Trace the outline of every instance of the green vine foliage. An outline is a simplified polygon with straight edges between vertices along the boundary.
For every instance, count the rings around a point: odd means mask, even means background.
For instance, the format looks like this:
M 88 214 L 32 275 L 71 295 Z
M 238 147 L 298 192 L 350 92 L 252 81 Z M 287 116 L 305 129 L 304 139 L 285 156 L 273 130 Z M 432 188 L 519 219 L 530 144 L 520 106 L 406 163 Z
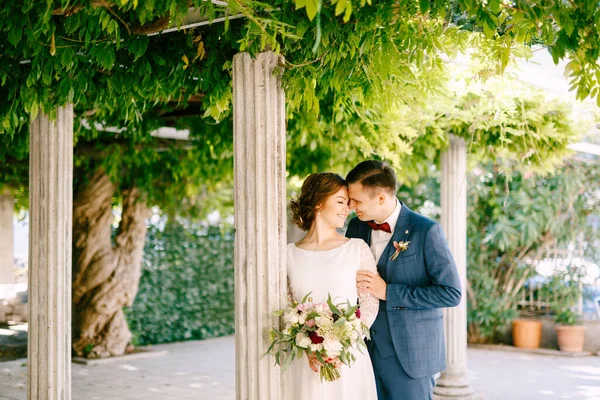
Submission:
M 182 113 L 197 119 L 204 117 L 193 134 L 228 146 L 231 141 L 231 60 L 240 50 L 255 54 L 268 48 L 282 54 L 283 81 L 287 96 L 288 130 L 288 166 L 291 175 L 304 175 L 318 169 L 337 169 L 361 158 L 378 156 L 399 165 L 402 156 L 427 157 L 425 162 L 446 143 L 438 127 L 435 134 L 406 123 L 407 118 L 429 105 L 431 96 L 445 92 L 448 73 L 444 58 L 467 48 L 477 48 L 476 54 L 488 64 L 478 75 L 484 78 L 505 69 L 519 46 L 543 42 L 559 57 L 576 54 L 570 68 L 580 95 L 595 95 L 596 79 L 591 61 L 598 43 L 590 5 L 529 5 L 521 2 L 417 1 L 276 0 L 268 4 L 255 1 L 232 0 L 227 9 L 206 1 L 152 0 L 72 2 L 66 0 L 42 3 L 26 0 L 0 6 L 0 117 L 2 181 L 18 191 L 25 186 L 22 164 L 26 164 L 28 121 L 40 111 L 53 115 L 56 107 L 72 101 L 75 105 L 77 134 L 76 164 L 84 169 L 77 175 L 84 176 L 101 164 L 119 184 L 128 185 L 134 180 L 162 208 L 176 208 L 184 196 L 200 194 L 205 189 L 183 183 L 231 179 L 231 164 L 224 161 L 229 153 L 211 143 L 201 151 L 202 139 L 194 144 L 200 153 L 210 152 L 210 158 L 191 152 L 186 156 L 180 146 L 168 146 L 148 134 L 158 126 L 185 124 L 177 121 Z M 526 163 L 548 164 L 566 143 L 541 131 L 529 136 L 538 156 L 526 156 Z M 242 18 L 167 34 L 156 34 L 166 27 L 182 24 L 190 6 L 209 19 L 231 14 Z M 472 143 L 484 153 L 492 146 L 523 158 L 523 151 L 510 152 L 511 146 L 522 147 L 498 128 L 490 138 L 484 128 Z M 89 124 L 125 129 L 118 134 L 109 135 L 83 128 L 82 118 Z M 427 135 L 431 149 L 412 149 L 416 139 Z M 169 148 L 174 154 L 153 154 L 152 148 Z M 167 197 L 165 182 L 176 183 Z M 103 156 L 90 156 L 89 147 Z M 183 166 L 189 160 L 199 160 L 195 165 Z M 134 170 L 142 176 L 123 174 Z
M 216 227 L 200 228 L 192 228 L 176 221 L 169 221 L 164 228 L 155 223 L 149 227 L 144 251 L 143 262 L 138 294 L 132 307 L 126 310 L 127 319 L 136 345 L 143 345 L 195 339 L 203 339 L 234 334 L 234 285 L 233 262 L 233 234 L 229 229 Z
M 497 169 L 481 169 L 479 173 L 471 176 L 469 191 L 468 255 L 469 281 L 469 339 L 474 342 L 496 341 L 504 328 L 516 314 L 516 305 L 526 279 L 534 275 L 533 262 L 550 256 L 553 249 L 562 249 L 582 238 L 589 248 L 598 241 L 598 233 L 591 223 L 590 218 L 599 215 L 600 209 L 597 199 L 592 205 L 588 199 L 597 195 L 597 183 L 600 176 L 597 164 L 583 161 L 571 160 L 553 176 L 534 176 L 530 174 L 516 174 L 509 183 Z
M 591 121 L 575 120 L 571 115 L 571 105 L 567 102 L 549 99 L 541 92 L 509 78 L 491 78 L 483 84 L 478 81 L 471 83 L 464 78 L 449 83 L 447 94 L 433 97 L 428 104 L 420 108 L 401 107 L 396 109 L 395 114 L 389 118 L 397 127 L 400 137 L 389 147 L 385 157 L 397 166 L 402 184 L 414 185 L 429 174 L 432 165 L 439 165 L 440 155 L 448 144 L 448 133 L 466 139 L 469 167 L 473 167 L 481 163 L 492 162 L 498 165 L 506 179 L 510 181 L 513 170 L 541 173 L 549 173 L 572 153 L 566 146 L 591 128 Z M 402 147 L 404 142 L 411 143 L 409 148 Z
M 223 198 L 224 193 L 230 192 L 233 176 L 233 139 L 231 129 L 227 124 L 212 124 L 203 119 L 194 117 L 178 118 L 174 125 L 177 129 L 190 131 L 190 141 L 167 140 L 148 136 L 137 138 L 124 134 L 116 136 L 112 133 L 103 132 L 85 131 L 86 136 L 79 139 L 75 149 L 75 188 L 85 183 L 94 169 L 103 168 L 121 188 L 136 187 L 145 192 L 147 204 L 160 206 L 163 212 L 172 215 L 179 214 L 201 217 L 214 210 L 232 203 L 232 198 Z

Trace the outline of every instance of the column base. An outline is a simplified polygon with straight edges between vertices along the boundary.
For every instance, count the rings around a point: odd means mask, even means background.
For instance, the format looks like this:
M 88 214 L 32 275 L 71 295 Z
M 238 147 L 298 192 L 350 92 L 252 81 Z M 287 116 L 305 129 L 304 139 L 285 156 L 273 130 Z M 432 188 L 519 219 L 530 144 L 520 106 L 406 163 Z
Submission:
M 477 400 L 484 399 L 482 395 L 474 392 L 474 391 L 470 386 L 466 373 L 456 373 L 452 374 L 445 371 L 436 381 L 436 385 L 433 391 L 433 399 L 436 400 L 452 399 L 457 400 Z
M 456 396 L 444 395 L 434 394 L 433 396 L 433 400 L 483 400 L 484 398 L 482 394 L 480 393 L 473 393 L 473 394 L 465 396 Z

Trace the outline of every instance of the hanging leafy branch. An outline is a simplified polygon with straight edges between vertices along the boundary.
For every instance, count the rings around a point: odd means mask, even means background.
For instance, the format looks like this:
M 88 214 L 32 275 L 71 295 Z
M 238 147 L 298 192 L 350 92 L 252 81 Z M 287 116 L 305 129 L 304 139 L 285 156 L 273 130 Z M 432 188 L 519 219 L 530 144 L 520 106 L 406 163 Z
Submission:
M 217 143 L 231 142 L 231 60 L 238 51 L 260 52 L 268 48 L 282 53 L 288 117 L 288 163 L 291 174 L 304 174 L 312 170 L 375 154 L 398 163 L 405 154 L 428 159 L 445 144 L 439 129 L 429 129 L 426 116 L 433 97 L 444 92 L 448 78 L 446 57 L 468 48 L 478 49 L 476 55 L 488 63 L 477 75 L 485 79 L 506 67 L 519 44 L 542 43 L 565 50 L 564 56 L 580 50 L 592 58 L 595 39 L 565 42 L 564 35 L 593 34 L 594 28 L 578 3 L 573 30 L 565 29 L 572 6 L 524 6 L 522 2 L 487 3 L 460 1 L 368 1 L 276 0 L 268 4 L 256 1 L 232 0 L 226 7 L 209 2 L 98 0 L 90 2 L 56 1 L 42 4 L 29 0 L 0 5 L 0 131 L 4 164 L 2 181 L 18 188 L 19 166 L 27 157 L 27 126 L 31 117 L 42 111 L 52 115 L 57 105 L 75 102 L 77 143 L 102 147 L 116 154 L 100 160 L 116 180 L 129 160 L 137 166 L 167 156 L 150 154 L 157 141 L 148 134 L 158 126 L 179 124 L 176 119 L 182 115 L 206 117 L 200 129 L 220 135 Z M 529 163 L 547 166 L 566 144 L 566 139 L 544 129 L 524 136 L 535 142 L 513 154 Z M 467 131 L 465 137 L 477 132 L 475 153 L 520 146 L 499 123 L 495 129 Z M 231 164 L 216 162 L 224 168 L 218 176 L 207 161 L 195 169 L 166 175 L 166 180 L 181 182 L 228 176 Z M 160 35 L 165 28 L 184 24 L 190 6 L 209 20 L 229 15 L 242 18 Z M 161 185 L 149 184 L 169 169 L 137 168 L 149 177 L 137 179 L 149 192 L 163 190 Z M 97 131 L 82 128 L 81 120 L 124 129 L 119 135 L 104 135 L 101 142 Z M 175 147 L 173 160 L 184 160 L 183 149 Z M 418 148 L 418 138 L 433 145 L 430 149 Z M 456 112 L 446 112 L 446 121 L 449 126 Z M 197 149 L 209 142 L 193 142 Z M 85 166 L 84 152 L 78 165 Z M 223 123 L 218 129 L 211 120 Z M 149 178 L 152 171 L 158 174 L 155 179 Z M 532 147 L 538 151 L 525 156 Z M 220 155 L 213 145 L 212 154 Z M 492 117 L 487 124 L 497 123 Z M 547 27 L 539 31 L 534 26 Z
M 23 122 L 24 112 L 34 116 L 40 108 L 50 113 L 55 106 L 70 101 L 85 111 L 112 109 L 123 92 L 118 90 L 124 85 L 135 90 L 131 103 L 120 101 L 121 122 L 132 123 L 157 103 L 181 100 L 198 92 L 207 93 L 206 113 L 218 119 L 230 106 L 221 87 L 214 88 L 204 78 L 221 75 L 236 51 L 255 52 L 270 48 L 281 52 L 290 64 L 312 66 L 285 77 L 290 89 L 302 88 L 307 92 L 290 98 L 291 113 L 305 103 L 310 112 L 319 112 L 318 103 L 332 90 L 344 89 L 338 102 L 346 116 L 365 115 L 382 96 L 403 102 L 421 98 L 424 88 L 436 88 L 435 81 L 429 82 L 427 70 L 438 75 L 442 70 L 438 52 L 452 53 L 466 45 L 467 32 L 483 32 L 491 41 L 478 41 L 503 69 L 508 64 L 514 44 L 541 42 L 550 46 L 557 59 L 577 50 L 586 55 L 575 59 L 569 68 L 583 97 L 595 94 L 595 48 L 593 14 L 589 4 L 572 6 L 555 3 L 543 6 L 524 3 L 491 1 L 487 4 L 468 1 L 393 1 L 367 2 L 307 0 L 293 1 L 280 0 L 267 4 L 255 1 L 233 0 L 225 7 L 198 0 L 191 3 L 173 0 L 156 3 L 152 1 L 96 1 L 80 4 L 62 1 L 41 6 L 32 0 L 18 4 L 6 3 L 0 10 L 4 22 L 1 31 L 5 40 L 0 63 L 0 79 L 6 99 L 0 112 L 3 130 L 12 134 Z M 223 24 L 227 34 L 218 26 L 187 30 L 178 35 L 145 36 L 184 22 L 190 6 L 209 19 L 225 15 L 243 15 L 242 22 Z M 359 112 L 348 110 L 347 99 L 357 106 Z M 114 81 L 117 90 L 107 93 L 106 88 Z M 206 43 L 210 35 L 216 38 L 212 45 Z M 90 98 L 82 93 L 97 95 Z

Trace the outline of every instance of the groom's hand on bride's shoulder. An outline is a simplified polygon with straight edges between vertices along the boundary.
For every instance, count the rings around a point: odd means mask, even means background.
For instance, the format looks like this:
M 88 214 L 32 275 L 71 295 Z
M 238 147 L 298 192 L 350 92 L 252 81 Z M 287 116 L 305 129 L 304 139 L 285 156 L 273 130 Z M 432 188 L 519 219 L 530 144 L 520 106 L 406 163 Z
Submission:
M 386 284 L 384 280 L 376 273 L 369 271 L 363 270 L 357 272 L 356 280 L 357 284 L 357 288 L 359 293 L 369 293 L 380 300 L 386 300 Z

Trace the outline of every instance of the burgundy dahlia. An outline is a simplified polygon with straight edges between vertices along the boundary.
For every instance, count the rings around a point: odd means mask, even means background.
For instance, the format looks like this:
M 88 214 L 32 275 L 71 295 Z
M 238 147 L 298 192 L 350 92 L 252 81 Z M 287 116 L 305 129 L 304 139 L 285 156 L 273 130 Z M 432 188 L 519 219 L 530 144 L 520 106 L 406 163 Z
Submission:
M 360 309 L 357 308 L 355 312 L 356 317 L 359 319 L 361 318 L 361 313 Z
M 316 331 L 312 332 L 310 332 L 309 335 L 308 335 L 311 340 L 313 344 L 318 344 L 323 343 L 324 339 L 324 338 L 318 335 Z

